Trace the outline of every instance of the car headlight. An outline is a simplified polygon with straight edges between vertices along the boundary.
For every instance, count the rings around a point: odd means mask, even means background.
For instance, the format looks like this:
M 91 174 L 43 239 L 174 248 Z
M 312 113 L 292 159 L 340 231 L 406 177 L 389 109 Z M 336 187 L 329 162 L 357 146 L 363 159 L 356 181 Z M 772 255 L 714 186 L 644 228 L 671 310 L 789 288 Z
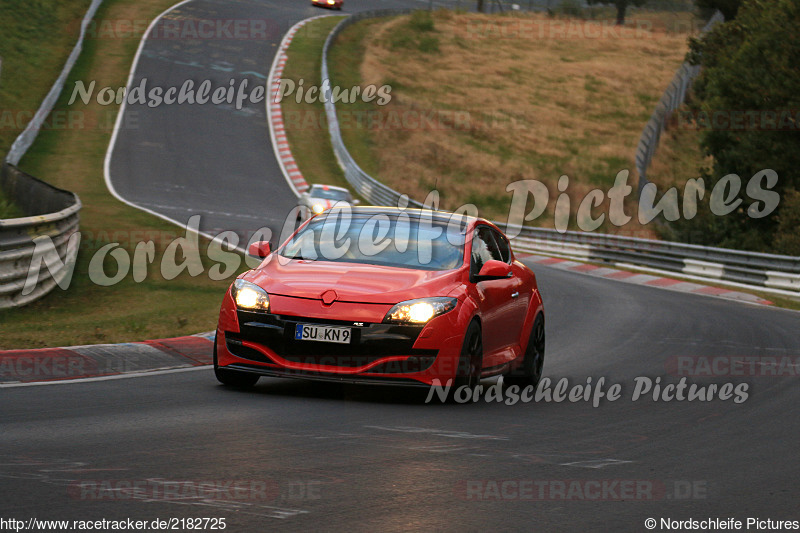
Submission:
M 322 213 L 325 209 L 324 205 L 320 203 L 315 203 L 312 205 L 312 209 L 313 213 L 318 214 Z
M 236 279 L 231 289 L 231 294 L 238 308 L 249 310 L 263 311 L 265 312 L 269 310 L 269 298 L 267 292 L 259 286 L 241 279 Z
M 454 309 L 457 303 L 457 299 L 448 297 L 434 297 L 405 301 L 397 304 L 392 307 L 384 319 L 384 323 L 419 324 L 424 324 L 433 318 Z

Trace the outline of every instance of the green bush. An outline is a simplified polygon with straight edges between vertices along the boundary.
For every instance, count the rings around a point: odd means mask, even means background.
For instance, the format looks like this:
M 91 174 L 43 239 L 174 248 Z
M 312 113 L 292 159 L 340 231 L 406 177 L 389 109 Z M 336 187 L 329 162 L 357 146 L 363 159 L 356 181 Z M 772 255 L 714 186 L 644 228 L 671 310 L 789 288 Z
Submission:
M 439 39 L 427 33 L 435 31 L 435 27 L 433 18 L 430 12 L 419 10 L 413 12 L 406 23 L 401 26 L 389 39 L 390 48 L 395 49 L 405 48 L 406 49 L 416 49 L 424 53 L 439 53 Z
M 562 0 L 561 4 L 559 5 L 558 12 L 563 15 L 570 17 L 580 17 L 583 12 L 583 8 L 581 4 L 578 0 Z
M 434 31 L 435 28 L 433 19 L 429 11 L 417 10 L 412 13 L 408 22 L 408 27 L 417 32 L 427 32 Z
M 407 48 L 411 48 L 415 45 L 415 41 L 412 36 L 406 33 L 397 33 L 392 35 L 390 39 L 390 46 L 392 49 Z
M 424 53 L 432 53 L 439 52 L 439 39 L 433 36 L 425 36 L 420 39 L 418 45 L 418 50 Z
M 714 114 L 750 113 L 757 117 L 772 114 L 786 117 L 786 123 L 771 125 L 765 121 L 718 128 L 705 128 L 701 135 L 701 144 L 705 152 L 713 157 L 713 168 L 704 177 L 707 191 L 727 174 L 735 174 L 746 180 L 763 169 L 773 169 L 780 177 L 773 190 L 783 199 L 774 212 L 762 218 L 751 218 L 745 209 L 741 209 L 723 217 L 715 217 L 705 210 L 699 213 L 697 219 L 676 225 L 678 238 L 686 238 L 687 234 L 699 235 L 698 243 L 783 254 L 791 238 L 777 239 L 779 234 L 798 230 L 790 221 L 796 220 L 797 200 L 795 191 L 800 189 L 800 175 L 796 172 L 800 165 L 800 135 L 793 118 L 800 107 L 800 78 L 797 74 L 797 59 L 800 55 L 800 41 L 797 37 L 797 28 L 800 24 L 800 5 L 794 0 L 745 0 L 738 11 L 736 19 L 717 26 L 702 38 L 690 40 L 689 60 L 704 66 L 693 87 L 692 111 L 710 116 Z M 749 204 L 743 189 L 737 196 Z
M 24 216 L 20 209 L 13 203 L 8 199 L 3 196 L 3 192 L 0 190 L 0 220 L 4 219 L 17 218 Z
M 775 238 L 774 247 L 774 251 L 784 255 L 800 256 L 800 231 L 797 230 L 800 225 L 800 191 L 792 189 L 785 193 L 778 218 L 778 227 Z

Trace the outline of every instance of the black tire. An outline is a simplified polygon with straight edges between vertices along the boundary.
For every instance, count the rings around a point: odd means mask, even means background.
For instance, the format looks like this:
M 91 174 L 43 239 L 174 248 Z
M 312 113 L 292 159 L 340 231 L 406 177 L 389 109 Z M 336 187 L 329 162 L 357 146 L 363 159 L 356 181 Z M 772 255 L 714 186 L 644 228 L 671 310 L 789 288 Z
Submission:
M 258 375 L 220 368 L 218 365 L 217 354 L 217 338 L 215 334 L 213 352 L 213 366 L 215 375 L 217 380 L 224 385 L 235 388 L 245 389 L 254 386 L 259 379 Z
M 481 329 L 477 321 L 473 320 L 468 327 L 465 334 L 455 378 L 448 398 L 451 402 L 456 400 L 456 392 L 460 387 L 467 386 L 470 391 L 470 398 L 474 398 L 473 392 L 479 386 L 482 369 L 482 334 Z M 459 394 L 459 398 L 464 397 Z
M 532 385 L 535 390 L 537 388 L 542 376 L 545 353 L 545 337 L 544 318 L 540 313 L 535 320 L 522 364 L 515 370 L 504 376 L 504 383 L 507 385 L 517 385 L 521 387 L 525 387 Z

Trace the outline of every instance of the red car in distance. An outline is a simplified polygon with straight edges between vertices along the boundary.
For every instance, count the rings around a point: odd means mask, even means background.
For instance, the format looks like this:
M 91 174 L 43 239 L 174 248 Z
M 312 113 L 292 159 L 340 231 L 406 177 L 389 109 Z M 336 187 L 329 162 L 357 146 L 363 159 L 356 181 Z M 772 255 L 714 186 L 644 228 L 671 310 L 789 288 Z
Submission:
M 324 7 L 333 8 L 341 10 L 343 5 L 343 0 L 312 0 L 312 5 L 317 6 Z
M 265 258 L 258 267 L 239 276 L 224 295 L 214 345 L 214 369 L 218 380 L 228 386 L 249 387 L 262 376 L 299 378 L 343 382 L 430 386 L 437 383 L 475 387 L 482 377 L 504 374 L 506 383 L 537 386 L 542 373 L 545 346 L 544 315 L 542 301 L 533 271 L 515 259 L 507 238 L 496 226 L 485 220 L 436 211 L 350 206 L 329 210 L 306 221 L 280 248 L 271 252 L 269 242 L 253 243 L 248 253 Z

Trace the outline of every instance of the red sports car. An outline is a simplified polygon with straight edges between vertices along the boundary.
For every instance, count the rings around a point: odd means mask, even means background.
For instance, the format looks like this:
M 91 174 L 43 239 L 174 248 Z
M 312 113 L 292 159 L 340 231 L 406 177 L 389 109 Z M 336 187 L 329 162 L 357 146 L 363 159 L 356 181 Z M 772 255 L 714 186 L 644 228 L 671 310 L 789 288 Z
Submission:
M 312 0 L 312 5 L 317 6 L 332 8 L 341 9 L 343 4 L 343 0 Z
M 214 348 L 214 370 L 220 383 L 247 388 L 262 376 L 287 377 L 345 382 L 411 385 L 446 384 L 455 377 L 454 387 L 475 387 L 482 377 L 504 374 L 506 383 L 537 386 L 542 373 L 545 343 L 543 304 L 533 272 L 515 259 L 507 238 L 496 226 L 486 220 L 436 211 L 350 206 L 323 212 L 304 223 L 284 244 L 272 253 L 268 242 L 253 243 L 248 253 L 265 258 L 258 267 L 239 276 L 226 293 L 221 307 Z

